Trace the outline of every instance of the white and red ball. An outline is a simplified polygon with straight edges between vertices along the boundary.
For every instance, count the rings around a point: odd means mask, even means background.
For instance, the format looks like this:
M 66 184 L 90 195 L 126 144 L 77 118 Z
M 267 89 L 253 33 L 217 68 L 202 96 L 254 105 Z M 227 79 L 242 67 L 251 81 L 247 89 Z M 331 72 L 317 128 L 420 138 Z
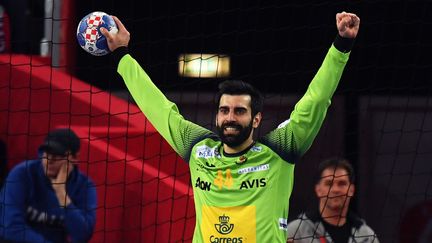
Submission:
M 103 27 L 107 29 L 111 34 L 117 34 L 118 30 L 117 26 L 113 18 L 109 15 L 103 12 L 99 11 L 95 11 L 87 15 L 82 19 L 78 25 L 77 30 L 77 39 L 79 44 L 84 50 L 93 55 L 98 56 L 102 56 L 108 54 L 110 51 L 108 47 L 106 39 L 104 35 L 100 32 L 100 28 Z

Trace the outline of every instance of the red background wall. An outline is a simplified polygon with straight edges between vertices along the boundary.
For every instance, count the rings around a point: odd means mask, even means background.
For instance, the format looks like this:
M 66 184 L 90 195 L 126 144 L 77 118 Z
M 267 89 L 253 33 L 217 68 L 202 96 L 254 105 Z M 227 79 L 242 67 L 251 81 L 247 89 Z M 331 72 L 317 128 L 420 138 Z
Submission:
M 148 122 L 138 108 L 126 101 L 100 90 L 73 77 L 60 69 L 54 69 L 50 67 L 47 59 L 21 55 L 0 55 L 0 138 L 6 142 L 8 151 L 8 167 L 12 168 L 15 164 L 23 160 L 35 158 L 37 149 L 49 130 L 60 127 L 71 127 L 81 139 L 81 159 L 79 166 L 82 171 L 93 179 L 96 185 L 98 197 L 97 220 L 92 242 L 175 242 L 181 240 L 190 240 L 193 232 L 194 222 L 194 209 L 187 164 L 179 158 Z

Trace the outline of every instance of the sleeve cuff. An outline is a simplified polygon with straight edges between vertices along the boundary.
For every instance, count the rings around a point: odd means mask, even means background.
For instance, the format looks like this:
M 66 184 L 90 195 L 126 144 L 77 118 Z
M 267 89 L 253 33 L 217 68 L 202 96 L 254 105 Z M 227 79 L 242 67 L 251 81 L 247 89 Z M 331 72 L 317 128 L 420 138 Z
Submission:
M 341 37 L 338 33 L 337 35 L 333 43 L 333 44 L 337 50 L 338 50 L 341 52 L 346 53 L 350 52 L 354 44 L 355 40 L 355 38 L 349 38 Z
M 122 57 L 129 53 L 128 48 L 129 47 L 123 46 L 121 47 L 119 47 L 112 52 L 112 59 L 113 63 L 117 65 L 120 61 Z

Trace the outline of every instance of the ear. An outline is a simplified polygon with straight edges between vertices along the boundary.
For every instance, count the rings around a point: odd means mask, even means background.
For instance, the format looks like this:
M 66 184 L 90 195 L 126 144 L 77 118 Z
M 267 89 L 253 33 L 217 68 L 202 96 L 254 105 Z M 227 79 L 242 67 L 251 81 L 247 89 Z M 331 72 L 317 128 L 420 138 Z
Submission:
M 79 151 L 75 153 L 77 154 L 73 154 L 70 152 L 68 152 L 68 161 L 72 163 L 74 163 L 78 161 L 79 156 L 80 152 Z
M 258 128 L 262 118 L 262 116 L 261 112 L 259 112 L 254 116 L 253 121 L 253 128 Z
M 317 197 L 317 198 L 321 198 L 322 196 L 322 190 L 318 182 L 317 184 L 316 182 L 315 187 L 315 193 Z
M 350 184 L 349 190 L 348 191 L 348 195 L 349 197 L 353 197 L 355 192 L 355 185 L 354 184 Z

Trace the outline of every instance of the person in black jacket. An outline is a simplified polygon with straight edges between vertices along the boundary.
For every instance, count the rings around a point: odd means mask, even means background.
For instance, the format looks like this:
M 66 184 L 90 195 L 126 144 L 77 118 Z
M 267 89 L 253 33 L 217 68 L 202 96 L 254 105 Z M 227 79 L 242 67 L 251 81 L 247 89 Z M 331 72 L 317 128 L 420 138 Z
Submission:
M 319 200 L 319 207 L 313 211 L 300 214 L 298 218 L 288 224 L 288 242 L 293 243 L 321 243 L 325 242 L 340 243 L 350 243 L 355 242 L 372 243 L 378 243 L 379 241 L 376 234 L 364 221 L 349 210 L 350 199 L 354 196 L 355 188 L 354 182 L 355 178 L 353 168 L 347 159 L 328 159 L 319 164 L 315 188 L 315 193 Z

